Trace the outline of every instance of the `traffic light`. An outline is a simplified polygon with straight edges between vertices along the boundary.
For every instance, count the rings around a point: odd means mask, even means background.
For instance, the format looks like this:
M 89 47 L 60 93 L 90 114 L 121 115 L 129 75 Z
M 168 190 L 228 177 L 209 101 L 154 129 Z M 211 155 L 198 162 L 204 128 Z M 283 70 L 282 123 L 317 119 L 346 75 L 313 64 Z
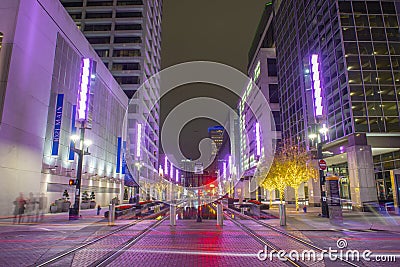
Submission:
M 72 185 L 76 185 L 76 180 L 74 179 L 70 179 L 69 181 L 69 185 L 72 186 Z

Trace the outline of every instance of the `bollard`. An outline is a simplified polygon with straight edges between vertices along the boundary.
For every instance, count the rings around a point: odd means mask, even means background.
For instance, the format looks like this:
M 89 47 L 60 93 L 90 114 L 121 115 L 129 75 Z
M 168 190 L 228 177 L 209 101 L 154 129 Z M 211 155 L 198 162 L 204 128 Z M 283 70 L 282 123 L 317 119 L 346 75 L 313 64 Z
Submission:
M 217 225 L 223 226 L 223 208 L 221 203 L 218 203 L 217 206 Z
M 176 224 L 176 210 L 175 205 L 171 204 L 170 207 L 170 224 L 171 226 L 175 226 Z
M 109 208 L 108 221 L 108 225 L 110 226 L 114 226 L 115 224 L 115 204 L 109 204 Z
M 280 222 L 280 226 L 285 226 L 286 224 L 286 213 L 285 204 L 279 204 L 279 214 Z

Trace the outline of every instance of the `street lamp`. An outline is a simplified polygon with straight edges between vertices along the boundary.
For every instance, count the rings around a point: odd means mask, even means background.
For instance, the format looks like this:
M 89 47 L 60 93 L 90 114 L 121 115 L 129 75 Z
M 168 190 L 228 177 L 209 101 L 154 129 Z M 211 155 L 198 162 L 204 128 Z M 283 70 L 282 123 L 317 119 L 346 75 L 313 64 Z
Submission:
M 326 197 L 326 193 L 324 189 L 325 179 L 324 172 L 318 165 L 319 173 L 320 190 L 321 200 L 321 216 L 324 217 L 329 217 L 328 208 Z M 312 133 L 308 135 L 312 142 L 312 146 L 314 146 L 314 139 L 317 138 L 317 161 L 318 161 L 323 158 L 321 137 L 320 139 L 315 133 Z M 318 130 L 320 134 L 324 135 L 325 139 L 328 132 L 328 129 L 325 124 L 324 124 L 322 128 Z
M 143 165 L 140 161 L 139 159 L 138 161 L 134 163 L 136 164 L 134 164 L 137 170 L 137 180 L 138 186 L 140 186 L 140 181 L 139 183 L 140 175 L 140 170 Z M 137 188 L 139 189 L 135 190 L 135 201 L 136 199 L 135 203 L 138 204 L 139 204 L 139 191 L 140 191 L 139 187 Z M 147 188 L 145 186 L 146 195 L 146 199 L 147 197 Z
M 84 155 L 90 155 L 89 151 L 89 147 L 92 143 L 91 141 L 84 138 L 85 131 L 85 127 L 82 127 L 80 132 L 80 136 L 76 135 L 71 136 L 71 140 L 74 142 L 74 146 L 70 148 L 74 151 L 74 152 L 78 154 L 78 160 L 77 175 L 75 183 L 76 187 L 75 195 L 75 199 L 74 206 L 69 211 L 69 218 L 70 220 L 74 220 L 79 218 L 80 198 L 80 193 L 82 177 L 83 159 Z M 79 140 L 79 148 L 76 147 L 76 145 Z M 86 151 L 85 149 L 86 146 Z
M 95 80 L 96 66 L 96 62 L 89 58 L 81 58 L 80 74 L 80 78 L 78 90 L 77 102 L 75 118 L 77 124 L 79 124 L 80 132 L 80 136 L 73 136 L 71 140 L 74 140 L 74 146 L 70 149 L 78 154 L 78 163 L 76 183 L 75 198 L 75 202 L 73 208 L 70 208 L 69 213 L 69 219 L 71 220 L 79 218 L 80 196 L 80 190 L 81 186 L 82 174 L 83 159 L 84 155 L 89 155 L 88 146 L 92 143 L 86 139 L 86 143 L 84 137 L 86 128 L 89 128 L 90 124 L 89 122 L 90 117 L 89 112 L 91 93 L 91 82 Z M 76 143 L 79 139 L 79 148 L 76 147 Z M 85 144 L 88 150 L 84 151 Z

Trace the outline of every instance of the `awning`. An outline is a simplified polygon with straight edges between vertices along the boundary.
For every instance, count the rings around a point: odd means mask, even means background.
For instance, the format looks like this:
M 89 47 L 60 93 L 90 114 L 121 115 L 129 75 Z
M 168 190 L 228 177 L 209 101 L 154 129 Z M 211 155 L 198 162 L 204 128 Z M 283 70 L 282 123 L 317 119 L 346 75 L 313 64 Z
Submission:
M 135 180 L 129 170 L 129 168 L 126 168 L 126 172 L 124 178 L 124 185 L 130 187 L 139 187 L 139 185 Z

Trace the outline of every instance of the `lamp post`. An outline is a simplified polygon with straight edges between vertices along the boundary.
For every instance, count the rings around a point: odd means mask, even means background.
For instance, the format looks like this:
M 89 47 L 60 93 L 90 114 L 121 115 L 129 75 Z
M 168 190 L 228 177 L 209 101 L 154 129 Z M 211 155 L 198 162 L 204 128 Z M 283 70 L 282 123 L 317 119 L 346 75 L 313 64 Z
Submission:
M 79 219 L 80 199 L 80 193 L 82 177 L 83 161 L 84 154 L 85 155 L 90 155 L 89 151 L 88 151 L 90 144 L 91 146 L 91 141 L 89 140 L 85 140 L 84 135 L 85 137 L 85 129 L 84 125 L 82 125 L 79 136 L 75 135 L 70 137 L 74 143 L 74 147 L 71 148 L 74 152 L 78 154 L 78 158 L 77 175 L 75 183 L 76 187 L 75 194 L 75 201 L 73 206 L 74 207 L 69 209 L 69 218 L 70 220 L 74 220 Z M 76 145 L 75 145 L 78 140 L 79 142 L 79 148 L 76 148 Z M 85 152 L 84 148 L 86 144 L 86 150 Z
M 319 173 L 319 177 L 321 201 L 321 216 L 324 217 L 329 218 L 328 205 L 327 206 L 326 191 L 324 190 L 325 186 L 325 177 L 324 172 L 318 165 Z M 309 137 L 312 142 L 312 146 L 314 146 L 314 139 L 317 138 L 316 144 L 317 150 L 317 159 L 318 161 L 323 158 L 322 147 L 321 136 L 317 136 L 317 134 L 313 133 L 309 135 Z M 328 129 L 325 124 L 324 124 L 322 128 L 318 131 L 323 137 L 324 135 L 324 141 L 326 138 L 326 134 L 327 136 Z
M 78 154 L 78 165 L 77 172 L 76 185 L 75 200 L 74 207 L 69 209 L 69 218 L 70 220 L 79 218 L 80 197 L 80 193 L 82 173 L 83 159 L 84 155 L 89 155 L 88 148 L 86 152 L 84 151 L 85 139 L 84 141 L 85 130 L 90 124 L 90 117 L 89 112 L 91 89 L 90 91 L 92 79 L 94 82 L 96 70 L 96 62 L 89 58 L 81 58 L 80 75 L 79 87 L 78 92 L 76 114 L 75 118 L 76 122 L 80 124 L 80 136 L 75 136 L 71 139 L 75 140 L 74 142 L 74 146 L 75 147 L 71 148 L 74 152 Z M 75 143 L 79 138 L 79 149 L 76 148 Z M 87 140 L 87 144 L 90 145 L 90 144 Z
M 139 159 L 136 163 L 135 161 L 135 166 L 137 170 L 137 177 L 138 187 L 136 191 L 135 189 L 135 201 L 136 199 L 135 203 L 138 204 L 139 204 L 139 197 L 140 199 L 139 195 L 140 189 L 139 190 L 140 183 L 139 178 L 140 180 L 140 170 L 142 166 L 142 164 Z M 145 186 L 146 195 L 146 199 L 147 197 L 147 188 Z

